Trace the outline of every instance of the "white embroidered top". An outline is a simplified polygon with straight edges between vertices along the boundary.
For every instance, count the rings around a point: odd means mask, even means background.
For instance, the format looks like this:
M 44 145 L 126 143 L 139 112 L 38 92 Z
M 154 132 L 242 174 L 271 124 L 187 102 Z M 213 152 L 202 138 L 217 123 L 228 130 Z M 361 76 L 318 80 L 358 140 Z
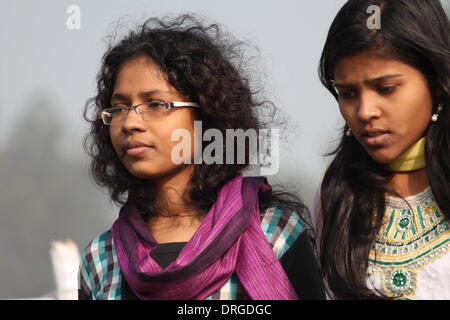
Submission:
M 424 191 L 408 197 L 404 200 L 400 198 L 386 197 L 386 214 L 378 237 L 369 254 L 368 283 L 369 288 L 378 289 L 386 295 L 402 299 L 450 299 L 450 221 L 446 219 L 435 200 L 430 187 L 427 187 Z M 318 227 L 321 219 L 318 197 L 316 197 L 314 212 L 315 219 Z
M 369 286 L 379 288 L 389 296 L 407 299 L 450 299 L 450 257 L 448 253 L 450 246 L 450 223 L 445 217 L 435 201 L 430 186 L 420 193 L 406 198 L 406 202 L 401 198 L 386 197 L 386 212 L 383 225 L 375 243 L 369 255 Z

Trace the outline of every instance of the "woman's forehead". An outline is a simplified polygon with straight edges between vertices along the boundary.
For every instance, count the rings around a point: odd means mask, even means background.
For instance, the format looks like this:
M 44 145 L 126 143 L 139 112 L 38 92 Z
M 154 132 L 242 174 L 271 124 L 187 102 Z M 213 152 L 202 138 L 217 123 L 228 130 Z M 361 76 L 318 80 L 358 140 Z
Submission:
M 413 71 L 413 68 L 399 60 L 392 58 L 381 57 L 362 53 L 348 57 L 343 58 L 336 63 L 334 70 L 334 83 L 343 83 L 348 84 L 356 82 L 371 82 L 377 80 L 381 80 L 401 75 L 407 74 Z
M 145 57 L 140 57 L 126 62 L 119 71 L 115 80 L 113 91 L 111 99 L 116 98 L 121 98 L 125 99 L 134 96 L 142 98 L 160 94 L 178 96 L 177 90 L 168 82 L 166 77 L 155 63 Z

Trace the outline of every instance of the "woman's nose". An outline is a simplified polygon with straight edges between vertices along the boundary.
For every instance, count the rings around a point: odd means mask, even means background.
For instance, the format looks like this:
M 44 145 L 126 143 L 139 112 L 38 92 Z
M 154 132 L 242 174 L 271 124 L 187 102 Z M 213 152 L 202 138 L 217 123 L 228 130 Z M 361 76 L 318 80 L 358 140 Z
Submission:
M 125 132 L 136 131 L 144 131 L 146 130 L 146 126 L 144 121 L 138 109 L 134 108 L 134 109 L 129 110 L 122 123 L 122 130 Z
M 359 101 L 357 103 L 359 104 L 358 109 L 357 115 L 359 119 L 365 122 L 369 122 L 371 119 L 380 117 L 382 113 L 381 110 L 381 103 L 379 99 L 373 94 L 367 92 L 365 93 L 361 93 Z

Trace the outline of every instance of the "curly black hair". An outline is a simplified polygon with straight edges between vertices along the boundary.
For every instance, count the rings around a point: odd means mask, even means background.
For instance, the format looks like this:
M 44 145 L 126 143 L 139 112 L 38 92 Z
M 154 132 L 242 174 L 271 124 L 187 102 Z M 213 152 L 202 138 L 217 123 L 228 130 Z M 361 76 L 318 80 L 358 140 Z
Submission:
M 102 59 L 102 65 L 97 77 L 97 94 L 85 104 L 84 117 L 91 125 L 90 131 L 84 141 L 85 148 L 92 160 L 90 168 L 91 175 L 97 184 L 108 189 L 112 200 L 118 205 L 129 205 L 137 207 L 146 219 L 151 215 L 158 192 L 149 180 L 138 179 L 130 174 L 116 155 L 111 142 L 109 130 L 96 115 L 100 110 L 110 107 L 110 101 L 116 77 L 121 66 L 134 57 L 142 55 L 148 56 L 158 65 L 170 84 L 191 101 L 199 102 L 200 107 L 197 116 L 202 122 L 202 130 L 213 128 L 218 129 L 225 136 L 226 129 L 259 130 L 268 124 L 262 120 L 263 115 L 271 119 L 278 113 L 276 107 L 269 101 L 258 98 L 260 91 L 252 89 L 245 70 L 246 66 L 242 49 L 245 43 L 234 40 L 229 34 L 222 32 L 217 24 L 203 25 L 199 19 L 189 15 L 183 15 L 175 18 L 167 17 L 162 19 L 150 18 L 136 30 L 129 32 L 120 42 L 110 44 Z M 189 198 L 200 214 L 205 214 L 215 202 L 219 190 L 225 183 L 250 166 L 249 144 L 245 148 L 245 162 L 241 164 L 197 164 L 189 187 Z M 299 197 L 286 192 L 273 193 L 262 202 L 262 207 L 278 202 L 284 203 L 301 215 L 306 209 Z M 226 152 L 225 141 L 222 149 Z

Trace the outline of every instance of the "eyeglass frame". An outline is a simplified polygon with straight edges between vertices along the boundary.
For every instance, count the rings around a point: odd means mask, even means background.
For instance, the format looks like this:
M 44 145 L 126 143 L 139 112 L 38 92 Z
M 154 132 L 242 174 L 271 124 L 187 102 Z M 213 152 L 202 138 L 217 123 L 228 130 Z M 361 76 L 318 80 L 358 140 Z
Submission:
M 148 105 L 148 104 L 156 101 L 161 103 L 164 104 L 164 109 L 169 110 L 173 108 L 182 107 L 191 107 L 198 108 L 200 107 L 198 103 L 194 102 L 189 102 L 171 101 L 155 99 L 155 100 L 148 101 L 134 106 L 121 106 L 120 108 L 125 108 L 129 111 L 127 111 L 127 117 L 129 112 L 133 109 L 141 118 L 142 120 L 142 111 L 138 109 L 140 106 L 144 105 Z M 98 113 L 99 118 L 102 120 L 104 125 L 109 125 L 110 127 L 111 123 L 107 124 L 103 116 L 109 113 L 108 111 L 115 108 L 119 108 L 120 107 L 112 107 L 104 109 Z

